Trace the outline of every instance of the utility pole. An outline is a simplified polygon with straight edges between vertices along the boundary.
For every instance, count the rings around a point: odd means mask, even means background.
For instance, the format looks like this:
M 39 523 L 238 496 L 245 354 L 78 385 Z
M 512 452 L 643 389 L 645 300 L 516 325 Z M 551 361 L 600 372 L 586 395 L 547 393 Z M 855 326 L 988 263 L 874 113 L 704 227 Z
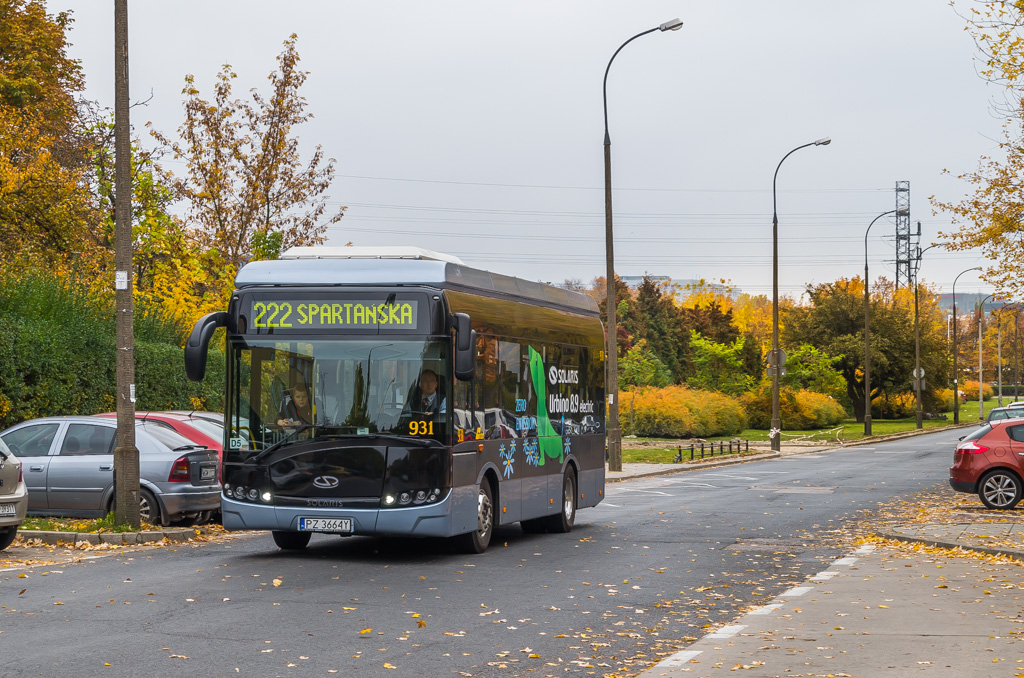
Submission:
M 127 0 L 115 0 L 115 53 L 114 57 L 115 79 L 115 242 L 116 376 L 117 444 L 114 453 L 115 522 L 138 528 L 141 524 L 139 500 L 140 492 L 139 482 L 140 472 L 139 454 L 135 444 L 135 402 L 133 334 L 133 287 L 132 278 L 131 167 L 128 64 L 128 17 Z

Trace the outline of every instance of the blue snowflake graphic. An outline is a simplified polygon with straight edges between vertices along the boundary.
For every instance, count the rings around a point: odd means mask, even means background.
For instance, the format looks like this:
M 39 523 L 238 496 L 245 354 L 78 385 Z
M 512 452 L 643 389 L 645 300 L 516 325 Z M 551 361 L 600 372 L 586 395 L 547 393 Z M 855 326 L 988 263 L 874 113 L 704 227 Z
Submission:
M 564 440 L 564 451 L 565 455 L 569 455 L 571 451 L 571 440 L 568 436 Z
M 538 442 L 537 439 L 524 440 L 523 447 L 524 452 L 526 455 L 526 461 L 528 465 L 539 466 Z
M 514 473 L 514 469 L 513 465 L 515 460 L 514 457 L 515 449 L 514 442 L 507 451 L 503 442 L 499 448 L 499 454 L 502 460 L 503 469 L 503 473 L 506 478 L 510 478 Z

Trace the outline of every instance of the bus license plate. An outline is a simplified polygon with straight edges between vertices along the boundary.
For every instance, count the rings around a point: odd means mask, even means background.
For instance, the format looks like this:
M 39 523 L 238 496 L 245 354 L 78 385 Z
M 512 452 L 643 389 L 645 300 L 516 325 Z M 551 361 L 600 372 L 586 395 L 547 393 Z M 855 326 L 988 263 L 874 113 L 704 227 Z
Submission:
M 349 518 L 331 519 L 321 518 L 301 517 L 299 520 L 299 531 L 327 532 L 341 532 L 348 533 L 352 532 L 352 520 Z
M 12 516 L 16 515 L 16 505 L 12 503 L 4 503 L 0 505 L 0 516 Z

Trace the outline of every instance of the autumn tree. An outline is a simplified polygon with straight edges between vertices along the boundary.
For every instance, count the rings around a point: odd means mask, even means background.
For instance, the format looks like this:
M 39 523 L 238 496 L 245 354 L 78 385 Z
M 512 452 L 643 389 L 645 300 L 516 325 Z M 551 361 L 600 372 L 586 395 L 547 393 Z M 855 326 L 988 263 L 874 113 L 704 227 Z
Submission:
M 88 170 L 88 152 L 82 134 L 76 98 L 83 86 L 79 62 L 67 56 L 66 32 L 71 23 L 70 13 L 47 14 L 44 4 L 35 0 L 3 0 L 0 4 L 0 254 L 7 257 L 27 248 L 44 257 L 80 251 L 89 245 L 93 207 L 84 177 Z
M 326 159 L 319 144 L 307 161 L 302 159 L 294 128 L 313 118 L 299 92 L 309 73 L 300 69 L 296 34 L 284 41 L 284 50 L 277 56 L 277 69 L 269 75 L 270 93 L 266 96 L 254 89 L 248 101 L 233 98 L 232 81 L 237 77 L 230 65 L 225 65 L 218 75 L 211 102 L 202 97 L 192 74 L 185 77 L 185 121 L 178 130 L 180 142 L 152 129 L 153 136 L 187 165 L 183 177 L 166 172 L 168 182 L 189 205 L 189 225 L 196 230 L 205 249 L 219 253 L 224 267 L 233 272 L 250 259 L 276 258 L 281 250 L 295 245 L 319 244 L 324 240 L 327 227 L 343 218 L 344 206 L 328 212 L 327 193 L 334 176 L 334 159 Z
M 862 279 L 855 278 L 808 286 L 809 305 L 796 307 L 787 312 L 783 344 L 791 348 L 808 344 L 830 356 L 840 357 L 835 366 L 846 381 L 846 392 L 858 421 L 864 421 L 864 284 Z M 872 286 L 870 311 L 871 321 L 872 399 L 882 394 L 892 394 L 910 391 L 914 365 L 913 292 L 904 288 L 896 290 L 891 282 L 881 278 Z M 921 355 L 929 389 L 945 386 L 948 373 L 943 320 L 934 297 L 923 290 L 921 302 Z

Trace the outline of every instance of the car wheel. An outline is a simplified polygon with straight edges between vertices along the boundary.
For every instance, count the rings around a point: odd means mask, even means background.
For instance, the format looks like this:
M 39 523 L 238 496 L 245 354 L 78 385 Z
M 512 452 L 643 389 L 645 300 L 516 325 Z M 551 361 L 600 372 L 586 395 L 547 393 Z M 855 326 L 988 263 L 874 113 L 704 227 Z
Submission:
M 576 512 L 576 477 L 573 468 L 569 465 L 564 473 L 562 494 L 561 509 L 558 514 L 546 517 L 548 532 L 559 533 L 568 533 L 573 529 Z
M 1013 473 L 1007 470 L 998 469 L 985 474 L 979 482 L 978 495 L 987 508 L 1004 510 L 1011 509 L 1019 503 L 1022 497 L 1022 484 L 1020 479 Z
M 457 537 L 461 552 L 482 554 L 489 545 L 494 530 L 494 514 L 493 495 L 489 481 L 485 478 L 478 489 L 477 514 L 477 526 L 475 530 Z
M 280 548 L 284 550 L 301 550 L 306 548 L 312 536 L 312 532 L 301 532 L 273 531 L 272 534 L 275 544 Z
M 153 525 L 161 524 L 161 515 L 159 505 L 155 497 L 149 490 L 142 488 L 140 492 L 139 509 L 141 521 Z
M 0 528 L 0 551 L 4 550 L 15 540 L 17 533 L 17 526 L 10 526 L 6 528 Z

